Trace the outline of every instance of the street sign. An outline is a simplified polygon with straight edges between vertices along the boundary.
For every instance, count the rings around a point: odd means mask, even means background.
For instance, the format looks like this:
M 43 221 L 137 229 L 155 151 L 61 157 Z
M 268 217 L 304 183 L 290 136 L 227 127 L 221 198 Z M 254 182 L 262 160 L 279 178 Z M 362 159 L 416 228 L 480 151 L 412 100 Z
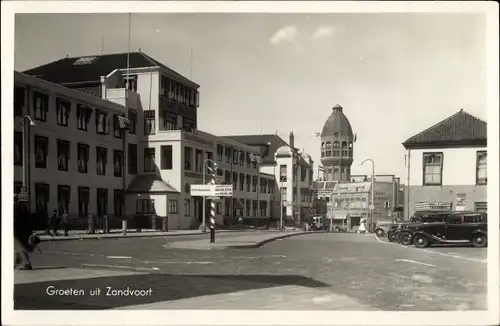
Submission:
M 376 209 L 375 208 L 375 207 L 372 203 L 370 206 L 369 204 L 369 209 L 372 210 Z
M 190 194 L 192 195 L 190 196 L 213 197 L 227 196 L 230 197 L 233 193 L 233 189 L 232 185 L 211 185 L 213 184 L 203 185 L 198 184 L 196 185 L 191 185 Z
M 214 196 L 214 185 L 209 185 L 211 184 L 205 185 L 195 184 L 197 185 L 191 185 L 190 190 L 191 197 L 192 196 Z
M 226 196 L 231 197 L 233 194 L 233 186 L 231 185 L 214 185 L 215 187 L 213 196 Z
M 28 193 L 25 191 L 21 191 L 17 196 L 17 201 L 20 202 L 27 202 L 28 200 Z

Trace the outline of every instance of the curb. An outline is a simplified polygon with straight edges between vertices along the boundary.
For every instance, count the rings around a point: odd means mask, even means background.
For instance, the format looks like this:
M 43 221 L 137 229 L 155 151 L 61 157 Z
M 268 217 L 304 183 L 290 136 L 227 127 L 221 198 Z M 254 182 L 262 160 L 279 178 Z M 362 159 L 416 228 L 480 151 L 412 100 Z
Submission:
M 96 240 L 119 239 L 146 238 L 168 237 L 185 236 L 198 236 L 205 235 L 209 232 L 204 233 L 200 233 L 178 234 L 168 234 L 168 232 L 163 234 L 152 234 L 144 233 L 139 235 L 135 235 L 136 233 L 132 233 L 133 235 L 125 235 L 121 234 L 101 236 L 83 237 L 68 237 L 60 236 L 52 238 L 46 239 L 41 239 L 41 242 L 50 242 L 54 241 L 55 242 L 65 241 L 88 240 Z M 215 232 L 218 233 L 247 232 L 251 232 L 255 230 L 235 230 L 237 231 L 229 230 L 222 230 Z
M 244 245 L 228 246 L 225 248 L 238 249 L 252 249 L 259 248 L 270 242 L 300 235 L 318 234 L 325 233 L 330 233 L 326 231 L 302 231 L 304 232 L 299 232 L 290 234 L 286 234 L 261 241 L 254 244 L 248 245 Z

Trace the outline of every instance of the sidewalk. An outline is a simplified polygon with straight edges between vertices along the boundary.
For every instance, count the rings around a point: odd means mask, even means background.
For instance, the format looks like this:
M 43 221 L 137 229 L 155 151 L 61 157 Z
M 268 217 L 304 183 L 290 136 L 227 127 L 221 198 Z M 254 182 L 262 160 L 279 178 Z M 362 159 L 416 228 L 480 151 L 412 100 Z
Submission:
M 175 241 L 166 245 L 166 247 L 180 249 L 203 250 L 213 250 L 231 248 L 245 249 L 258 248 L 269 242 L 294 236 L 302 235 L 323 233 L 324 232 L 288 231 L 257 231 L 250 234 L 235 237 L 229 236 L 218 239 L 216 234 L 215 243 L 210 243 L 209 234 L 208 232 L 205 239 L 192 241 Z
M 153 230 L 142 230 L 142 232 L 138 232 L 135 230 L 127 230 L 126 235 L 125 235 L 119 230 L 110 230 L 110 233 L 102 233 L 88 234 L 84 233 L 78 234 L 70 234 L 67 236 L 61 235 L 60 231 L 58 236 L 40 235 L 41 241 L 64 241 L 75 240 L 98 239 L 105 239 L 128 238 L 151 237 L 163 237 L 176 236 L 197 235 L 208 234 L 208 232 L 204 233 L 200 230 L 175 230 L 166 232 Z M 215 233 L 246 232 L 255 232 L 255 230 L 240 230 L 237 229 L 233 230 L 219 230 Z

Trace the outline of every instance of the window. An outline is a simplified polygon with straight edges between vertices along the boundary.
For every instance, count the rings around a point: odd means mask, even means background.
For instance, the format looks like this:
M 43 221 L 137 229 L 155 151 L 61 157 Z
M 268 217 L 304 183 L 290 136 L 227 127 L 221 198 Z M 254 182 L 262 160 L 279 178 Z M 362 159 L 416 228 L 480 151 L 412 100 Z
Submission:
M 487 152 L 485 151 L 478 151 L 477 153 L 476 166 L 476 184 L 481 185 L 486 185 L 487 183 Z
M 487 213 L 487 202 L 475 202 L 474 205 L 474 211 L 479 212 Z
M 282 182 L 286 182 L 287 180 L 287 165 L 280 165 L 280 181 Z
M 58 186 L 58 206 L 59 214 L 68 214 L 69 210 L 70 194 L 70 186 L 64 186 L 60 185 L 62 186 Z
M 251 165 L 250 153 L 247 153 L 245 154 L 246 158 L 247 159 L 245 159 L 247 163 L 247 167 L 248 169 Z
M 263 179 L 260 179 L 260 191 L 262 194 L 266 193 L 267 184 L 267 180 Z
M 46 137 L 39 136 L 35 136 L 35 167 L 37 168 L 41 168 L 45 169 L 47 164 L 48 146 L 48 138 Z
M 153 110 L 147 110 L 145 111 L 144 112 L 144 135 L 151 135 L 155 134 L 155 111 Z
M 173 167 L 173 158 L 172 145 L 163 145 L 165 146 L 161 146 L 161 169 L 165 170 L 171 170 Z
M 122 217 L 123 216 L 124 200 L 124 194 L 122 190 L 115 189 L 114 192 L 114 216 Z
M 235 172 L 233 172 L 233 176 L 232 181 L 234 191 L 235 190 L 237 189 L 238 180 L 238 176 L 239 174 Z
M 137 144 L 129 143 L 128 146 L 128 173 L 133 175 L 137 174 Z
M 250 175 L 246 175 L 246 191 L 249 192 L 250 192 L 251 186 L 251 177 Z
M 184 202 L 184 216 L 189 216 L 191 215 L 190 210 L 191 206 L 190 205 L 190 201 L 189 199 L 185 199 Z
M 192 159 L 193 149 L 189 147 L 184 147 L 184 169 L 190 171 L 192 170 Z
M 201 150 L 197 150 L 196 148 L 195 153 L 195 172 L 202 173 L 203 171 L 203 151 Z
M 273 194 L 274 192 L 274 180 L 268 180 L 268 192 L 269 194 Z
M 257 216 L 257 200 L 252 200 L 253 216 Z
M 96 150 L 96 171 L 97 175 L 106 175 L 107 154 L 107 148 L 97 147 Z
M 298 166 L 296 165 L 294 166 L 293 167 L 293 179 L 295 180 L 299 179 L 297 177 L 298 170 Z
M 323 158 L 325 155 L 325 144 L 323 141 L 321 144 L 321 157 Z
M 114 150 L 114 176 L 117 177 L 122 177 L 123 173 L 123 152 L 119 150 Z
M 331 142 L 326 142 L 325 148 L 326 152 L 325 151 L 325 156 L 328 157 L 332 156 L 332 146 Z
M 206 158 L 213 161 L 213 152 L 205 152 L 206 156 Z
M 267 213 L 267 202 L 265 201 L 260 201 L 260 216 L 265 217 L 266 217 Z
M 244 166 L 245 162 L 245 158 L 246 154 L 244 151 L 241 151 L 239 152 L 240 154 L 239 158 L 240 166 Z
M 442 183 L 443 154 L 444 153 L 423 153 L 423 172 L 424 176 L 423 185 L 441 185 Z
M 47 116 L 49 100 L 49 96 L 46 94 L 41 93 L 37 91 L 33 91 L 33 106 L 34 110 L 35 120 L 43 121 L 47 121 Z
M 144 148 L 144 172 L 155 172 L 155 148 Z
M 88 129 L 88 124 L 90 120 L 92 112 L 92 111 L 89 107 L 79 104 L 77 104 L 77 128 L 80 130 L 87 131 Z
M 221 202 L 217 202 L 216 205 L 216 214 L 222 214 L 222 204 Z
M 137 76 L 124 76 L 123 81 L 123 88 L 127 89 L 130 91 L 137 92 Z
M 225 176 L 224 180 L 226 184 L 229 184 L 231 181 L 231 172 L 229 171 L 225 171 Z
M 70 156 L 70 143 L 67 141 L 57 140 L 57 145 L 58 165 L 58 170 L 61 171 L 68 171 L 68 163 Z
M 137 116 L 137 112 L 134 110 L 128 110 L 128 118 L 130 122 L 129 131 L 129 133 L 134 134 L 136 134 Z
M 96 133 L 99 134 L 109 134 L 109 115 L 105 112 L 98 110 L 96 110 Z
M 89 195 L 89 188 L 87 187 L 79 187 L 78 190 L 78 216 L 81 217 L 87 217 L 88 215 L 88 209 L 90 196 Z
M 349 142 L 348 156 L 351 157 L 353 157 L 353 143 L 351 142 Z
M 251 200 L 248 200 L 247 198 L 245 207 L 246 209 L 246 215 L 247 217 L 251 216 Z
M 333 156 L 340 156 L 340 143 L 337 141 L 336 140 L 333 144 Z
M 229 163 L 231 159 L 232 153 L 232 148 L 228 147 L 225 147 L 225 152 L 226 162 Z
M 78 157 L 78 172 L 81 173 L 87 173 L 88 171 L 89 151 L 89 146 L 84 144 L 79 143 L 78 145 L 77 143 Z
M 343 141 L 341 147 L 342 145 L 341 151 L 342 149 L 342 155 L 343 157 L 347 157 L 348 155 L 348 151 L 347 142 Z
M 307 168 L 302 166 L 301 167 L 301 173 L 300 177 L 301 181 L 302 182 L 306 181 L 307 173 Z
M 233 164 L 239 164 L 239 160 L 240 152 L 239 150 L 233 150 L 233 155 L 232 153 L 233 159 Z
M 295 186 L 293 189 L 293 201 L 297 201 L 297 189 Z
M 178 212 L 178 200 L 170 199 L 168 201 L 168 213 L 175 214 L 179 213 Z
M 23 110 L 25 103 L 25 88 L 23 87 L 16 86 L 15 88 L 14 101 L 14 116 L 18 116 L 22 117 L 23 115 Z
M 178 122 L 177 115 L 164 109 L 161 112 L 160 130 L 176 130 L 178 129 L 177 124 Z
M 449 224 L 462 224 L 462 222 L 463 216 L 458 214 L 453 214 L 455 215 L 449 215 L 446 219 L 446 223 Z
M 136 213 L 139 214 L 155 214 L 154 200 L 152 199 L 139 199 L 137 200 L 136 201 Z
M 241 173 L 240 176 L 240 191 L 244 191 L 245 179 L 245 174 Z
M 113 134 L 115 138 L 122 138 L 122 131 L 123 131 L 120 125 L 119 116 L 121 115 L 115 114 L 113 116 Z
M 61 98 L 56 98 L 56 106 L 57 124 L 61 126 L 68 126 L 68 123 L 71 112 L 71 103 L 68 101 Z
M 15 131 L 14 134 L 14 165 L 17 165 L 22 166 L 23 154 L 23 134 L 24 133 Z
M 282 200 L 283 202 L 287 201 L 287 187 L 282 187 L 280 188 Z
M 108 189 L 98 188 L 97 191 L 97 215 L 100 216 L 107 215 L 108 213 Z
M 217 144 L 217 157 L 218 161 L 222 161 L 223 159 L 224 153 L 224 149 L 223 145 L 219 144 Z
M 37 213 L 41 213 L 48 214 L 47 204 L 49 200 L 49 185 L 47 184 L 38 183 L 36 184 L 35 185 L 35 191 L 36 211 Z
M 195 121 L 191 119 L 189 119 L 185 117 L 184 116 L 182 120 L 183 122 L 183 129 L 186 131 L 190 132 L 194 130 L 195 128 Z

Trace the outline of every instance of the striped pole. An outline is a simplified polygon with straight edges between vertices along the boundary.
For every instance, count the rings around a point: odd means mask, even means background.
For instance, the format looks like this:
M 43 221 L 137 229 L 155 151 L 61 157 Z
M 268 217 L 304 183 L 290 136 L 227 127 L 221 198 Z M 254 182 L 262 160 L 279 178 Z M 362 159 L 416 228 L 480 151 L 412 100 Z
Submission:
M 215 223 L 216 203 L 214 199 L 210 199 L 210 216 L 209 220 L 210 226 L 210 243 L 215 243 Z M 210 179 L 209 184 L 214 185 L 215 185 L 215 181 L 216 171 L 217 167 L 215 166 L 211 168 L 209 166 L 210 175 Z

